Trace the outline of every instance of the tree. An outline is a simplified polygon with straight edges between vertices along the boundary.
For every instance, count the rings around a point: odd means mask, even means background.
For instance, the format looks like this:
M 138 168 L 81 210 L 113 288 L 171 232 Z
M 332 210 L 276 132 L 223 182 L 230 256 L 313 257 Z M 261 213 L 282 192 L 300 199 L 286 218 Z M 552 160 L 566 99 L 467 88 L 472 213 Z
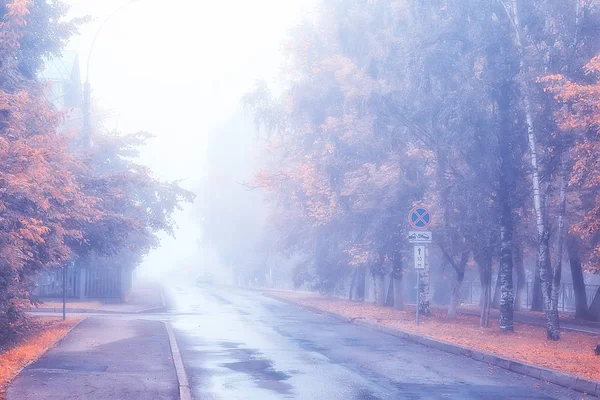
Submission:
M 580 215 L 576 222 L 571 225 L 571 234 L 566 241 L 574 277 L 574 285 L 579 286 L 576 302 L 578 316 L 587 317 L 585 291 L 581 290 L 583 278 L 580 273 L 581 261 L 579 240 L 590 244 L 584 256 L 589 270 L 594 270 L 600 256 L 600 229 L 598 223 L 600 198 L 598 196 L 598 179 L 600 168 L 595 151 L 600 151 L 600 143 L 599 126 L 597 119 L 597 110 L 600 99 L 599 93 L 598 74 L 600 70 L 600 57 L 595 57 L 585 67 L 586 75 L 583 82 L 572 81 L 563 75 L 556 75 L 548 76 L 545 80 L 548 89 L 555 97 L 558 103 L 562 105 L 555 114 L 561 131 L 575 136 L 575 144 L 570 152 L 573 160 L 570 185 L 578 190 L 580 200 L 575 203 L 579 206 L 575 212 Z
M 0 265 L 0 336 L 3 341 L 12 339 L 14 335 L 28 325 L 23 310 L 37 275 L 42 269 L 59 266 L 67 260 L 70 254 L 69 243 L 83 240 L 82 225 L 93 221 L 99 216 L 94 207 L 96 199 L 81 190 L 77 177 L 84 165 L 67 151 L 68 139 L 55 137 L 59 117 L 46 102 L 40 88 L 28 73 L 28 67 L 35 68 L 42 55 L 52 50 L 52 45 L 65 38 L 64 33 L 53 31 L 54 26 L 52 22 L 31 27 L 27 23 L 34 18 L 42 19 L 49 16 L 39 12 L 37 2 L 30 8 L 31 4 L 26 1 L 16 0 L 2 3 L 0 10 L 3 14 L 3 21 L 0 25 L 0 131 L 0 156 L 3 161 L 0 167 L 0 252 L 2 260 Z M 52 6 L 45 10 L 57 11 Z
M 70 245 L 79 257 L 85 258 L 92 253 L 105 257 L 116 257 L 123 253 L 128 261 L 124 263 L 115 263 L 125 268 L 133 268 L 141 261 L 141 257 L 159 244 L 158 231 L 174 235 L 175 223 L 172 216 L 175 211 L 181 209 L 181 203 L 193 201 L 195 197 L 193 193 L 181 188 L 177 182 L 163 182 L 153 178 L 148 168 L 135 162 L 139 149 L 151 136 L 145 132 L 127 135 L 111 134 L 96 134 L 97 139 L 90 153 L 82 153 L 78 155 L 85 160 L 86 168 L 80 175 L 80 184 L 83 191 L 96 199 L 95 206 L 98 212 L 97 218 L 82 227 L 84 240 Z
M 593 95 L 591 78 L 578 72 L 585 61 L 598 52 L 598 8 L 595 2 L 578 0 L 525 2 L 513 0 L 457 1 L 323 0 L 318 18 L 301 26 L 287 47 L 286 84 L 282 96 L 274 96 L 262 85 L 248 99 L 258 123 L 272 132 L 269 163 L 258 176 L 255 186 L 267 189 L 273 215 L 281 216 L 282 248 L 304 254 L 300 276 L 329 293 L 350 280 L 349 298 L 360 297 L 355 289 L 363 287 L 361 273 L 369 269 L 376 285 L 378 303 L 391 305 L 396 282 L 383 288 L 384 277 L 391 272 L 399 280 L 405 247 L 404 214 L 414 204 L 430 204 L 438 222 L 434 227 L 437 248 L 454 273 L 449 318 L 454 317 L 460 300 L 461 285 L 471 259 L 478 265 L 483 289 L 481 323 L 488 327 L 492 263 L 498 262 L 500 328 L 508 333 L 514 330 L 513 311 L 522 298 L 525 279 L 524 253 L 536 252 L 540 294 L 546 314 L 548 339 L 559 340 L 558 299 L 565 247 L 570 255 L 581 309 L 583 274 L 578 274 L 577 253 L 584 253 L 584 265 L 589 265 L 597 247 L 595 198 L 596 188 L 576 179 L 585 164 L 578 158 L 571 164 L 569 154 L 597 151 L 584 124 L 571 122 L 580 109 L 572 110 L 572 81 L 583 87 L 576 96 Z M 516 297 L 513 279 L 514 269 L 518 275 Z M 570 237 L 576 237 L 583 245 L 580 249 Z
M 30 323 L 24 312 L 40 272 L 65 265 L 74 255 L 94 251 L 114 255 L 129 249 L 139 255 L 158 242 L 153 233 L 161 229 L 172 233 L 173 226 L 172 213 L 181 200 L 191 200 L 193 196 L 172 183 L 163 183 L 152 179 L 148 170 L 126 159 L 139 137 L 113 138 L 99 146 L 92 155 L 72 152 L 70 137 L 56 134 L 61 117 L 44 98 L 41 85 L 34 79 L 43 57 L 57 52 L 76 28 L 77 22 L 60 22 L 65 8 L 57 2 L 15 0 L 0 2 L 0 11 L 3 17 L 0 26 L 0 159 L 0 296 L 0 345 L 10 341 Z M 140 259 L 133 257 L 132 263 Z

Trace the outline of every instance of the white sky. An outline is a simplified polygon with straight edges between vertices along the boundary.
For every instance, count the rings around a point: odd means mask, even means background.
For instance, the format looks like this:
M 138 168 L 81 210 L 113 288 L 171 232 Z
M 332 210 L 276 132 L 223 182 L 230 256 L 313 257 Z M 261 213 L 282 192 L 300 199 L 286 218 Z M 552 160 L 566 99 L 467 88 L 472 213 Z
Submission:
M 98 37 L 91 60 L 90 77 L 93 99 L 112 114 L 104 127 L 125 132 L 144 130 L 157 136 L 143 154 L 142 161 L 152 167 L 159 179 L 186 180 L 181 184 L 192 191 L 201 176 L 207 134 L 225 120 L 238 109 L 240 96 L 251 90 L 258 78 L 272 80 L 277 76 L 280 64 L 280 46 L 288 31 L 306 15 L 313 0 L 137 0 L 109 20 Z M 65 0 L 71 7 L 71 16 L 91 15 L 95 20 L 81 28 L 81 34 L 73 39 L 67 48 L 79 52 L 83 76 L 89 51 L 94 35 L 105 18 L 129 0 Z M 153 253 L 144 264 L 151 270 L 169 264 L 189 262 L 196 254 L 197 227 L 189 210 L 178 215 L 180 229 L 177 240 L 166 239 L 161 249 Z

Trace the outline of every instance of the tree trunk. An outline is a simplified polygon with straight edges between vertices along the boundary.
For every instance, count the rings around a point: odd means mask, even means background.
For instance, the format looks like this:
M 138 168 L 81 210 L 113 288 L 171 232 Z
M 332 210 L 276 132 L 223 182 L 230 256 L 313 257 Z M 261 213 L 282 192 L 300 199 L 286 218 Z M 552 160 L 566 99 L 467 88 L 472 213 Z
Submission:
M 403 286 L 403 265 L 401 256 L 399 253 L 395 253 L 393 257 L 392 270 L 391 279 L 393 282 L 393 306 L 395 309 L 402 310 L 404 309 Z
M 557 260 L 552 270 L 552 278 L 550 298 L 551 302 L 550 318 L 552 321 L 551 325 L 557 330 L 559 329 L 560 325 L 558 309 L 559 294 L 561 287 L 561 282 L 563 255 L 564 239 L 565 233 L 564 224 L 564 220 L 566 208 L 566 193 L 568 180 L 567 171 L 566 155 L 561 155 L 561 164 L 560 168 L 561 180 L 559 194 L 558 227 L 557 230 Z M 549 337 L 551 339 L 556 340 L 555 338 Z
M 394 308 L 398 310 L 404 310 L 404 305 L 403 286 L 403 282 L 401 278 L 397 278 L 391 277 L 394 281 Z
M 500 308 L 501 286 L 501 281 L 500 276 L 501 272 L 500 268 L 498 269 L 497 278 L 494 287 L 493 296 L 491 296 L 491 308 L 498 309 Z M 490 286 L 490 292 L 491 290 L 491 284 Z
M 359 269 L 355 268 L 353 273 L 352 278 L 350 285 L 348 300 L 353 301 L 355 297 L 356 288 L 356 284 L 358 272 L 358 270 Z
M 456 319 L 457 308 L 459 307 L 460 303 L 460 298 L 462 285 L 464 281 L 464 274 L 458 274 L 454 282 L 453 289 L 451 297 L 451 301 L 448 309 L 447 316 L 448 319 Z
M 376 273 L 373 275 L 373 279 L 375 291 L 375 303 L 379 306 L 385 306 L 385 275 L 380 273 Z
M 553 276 L 550 266 L 549 241 L 549 233 L 546 226 L 540 239 L 538 249 L 538 261 L 540 264 L 540 276 L 542 293 L 546 317 L 547 339 L 556 341 L 560 339 L 560 333 L 558 324 L 558 320 L 554 314 L 552 308 L 552 300 L 551 296 Z
M 546 318 L 547 338 L 551 340 L 560 340 L 560 335 L 559 328 L 552 312 L 552 301 L 551 296 L 553 276 L 550 263 L 549 240 L 549 232 L 546 215 L 543 206 L 542 192 L 540 174 L 541 168 L 538 163 L 537 148 L 537 139 L 534 124 L 533 109 L 528 91 L 528 86 L 522 77 L 520 81 L 523 100 L 525 107 L 525 116 L 527 128 L 527 136 L 529 147 L 531 164 L 533 201 L 538 235 L 538 251 L 537 261 L 539 265 L 541 288 Z M 520 33 L 520 16 L 517 0 L 513 0 L 512 3 L 513 15 L 512 15 L 518 47 L 523 53 L 524 47 Z M 524 56 L 521 55 L 520 69 L 523 73 L 525 69 Z
M 429 286 L 430 276 L 429 259 L 428 249 L 426 246 L 425 255 L 426 253 L 425 262 L 425 269 L 417 272 L 421 274 L 420 285 L 418 289 L 419 291 L 419 304 L 418 304 L 421 315 L 431 315 L 429 296 Z
M 447 319 L 456 319 L 456 313 L 460 303 L 461 289 L 465 274 L 466 269 L 466 265 L 468 261 L 469 257 L 469 252 L 463 252 L 461 255 L 461 259 L 457 264 L 455 259 L 446 251 L 442 248 L 444 255 L 446 259 L 450 264 L 453 268 L 456 274 L 456 278 L 453 285 L 453 290 L 451 295 L 451 299 L 447 314 Z
M 481 306 L 480 325 L 485 328 L 489 328 L 489 318 L 491 302 L 491 284 L 492 272 L 491 267 L 492 261 L 490 256 L 491 252 L 483 252 L 475 257 L 479 267 L 481 290 Z
M 567 235 L 567 252 L 569 257 L 575 300 L 575 318 L 588 319 L 590 318 L 588 309 L 587 298 L 581 260 L 580 257 L 580 252 L 578 239 L 572 235 Z
M 512 259 L 512 223 L 506 222 L 501 225 L 501 241 L 500 264 L 500 271 L 499 278 L 501 286 L 500 311 L 499 326 L 501 331 L 506 332 L 510 332 L 514 331 L 514 307 Z M 505 218 L 510 218 L 512 217 L 504 215 Z
M 534 278 L 532 290 L 531 305 L 531 311 L 535 311 L 539 312 L 543 311 L 543 298 L 542 294 L 540 272 L 539 263 L 536 262 Z
M 600 321 L 600 287 L 597 291 L 591 304 L 589 310 L 590 319 L 594 320 L 595 321 Z
M 386 295 L 385 280 L 385 273 L 383 265 L 385 258 L 385 253 L 382 251 L 380 251 L 377 261 L 371 266 L 371 273 L 373 278 L 374 290 L 375 303 L 380 306 L 385 306 Z
M 490 318 L 491 300 L 491 274 L 489 274 L 487 282 L 482 287 L 482 304 L 480 316 L 480 326 L 486 328 L 490 328 L 489 322 Z
M 517 280 L 515 299 L 515 310 L 521 310 L 523 307 L 523 300 L 526 296 L 526 280 L 524 264 L 523 255 L 523 249 L 521 245 L 513 242 L 514 254 L 514 264 L 516 272 L 516 282 Z
M 498 109 L 501 131 L 499 137 L 499 150 L 500 160 L 499 191 L 498 195 L 500 211 L 500 250 L 499 269 L 494 300 L 494 306 L 500 309 L 499 327 L 502 332 L 514 332 L 514 315 L 513 270 L 512 243 L 512 232 L 513 228 L 511 198 L 514 176 L 512 169 L 512 156 L 510 135 L 512 128 L 512 123 L 510 114 L 511 94 L 511 85 L 508 81 L 502 85 L 498 98 Z
M 390 307 L 394 307 L 394 285 L 395 283 L 392 274 L 390 274 L 390 279 L 386 296 L 386 306 Z
M 366 268 L 363 266 L 359 267 L 358 267 L 357 271 L 358 271 L 357 277 L 356 288 L 356 293 L 355 300 L 360 302 L 364 302 L 365 300 L 366 273 Z

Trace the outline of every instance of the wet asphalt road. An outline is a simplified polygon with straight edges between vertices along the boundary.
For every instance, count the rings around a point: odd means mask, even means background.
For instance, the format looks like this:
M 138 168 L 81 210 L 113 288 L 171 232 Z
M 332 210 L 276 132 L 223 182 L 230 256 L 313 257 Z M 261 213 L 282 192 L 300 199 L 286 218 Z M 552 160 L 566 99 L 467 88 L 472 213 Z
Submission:
M 229 288 L 206 288 L 179 288 L 170 293 L 174 308 L 171 318 L 195 399 L 209 400 L 224 399 L 264 400 L 273 399 L 365 400 L 384 399 L 461 399 L 585 399 L 584 395 L 460 356 L 445 353 L 365 328 L 341 322 L 328 317 L 317 315 L 263 296 L 259 293 Z

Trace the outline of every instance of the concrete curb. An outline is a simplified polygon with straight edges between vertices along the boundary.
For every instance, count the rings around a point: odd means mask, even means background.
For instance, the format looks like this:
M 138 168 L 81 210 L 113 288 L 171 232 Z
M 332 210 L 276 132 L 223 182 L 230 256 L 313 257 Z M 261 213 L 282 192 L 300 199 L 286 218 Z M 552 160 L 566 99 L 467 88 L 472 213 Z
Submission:
M 345 316 L 324 310 L 319 309 L 315 307 L 304 305 L 288 299 L 279 297 L 275 295 L 268 293 L 262 293 L 263 296 L 289 304 L 290 304 L 308 311 L 318 314 L 327 316 L 335 319 L 341 322 L 352 323 L 353 319 Z
M 267 293 L 263 293 L 263 296 L 287 303 L 315 313 L 327 316 L 340 321 L 372 329 L 396 337 L 453 354 L 460 355 L 517 373 L 565 387 L 583 393 L 600 397 L 600 382 L 575 375 L 530 364 L 489 353 L 475 350 L 465 347 L 385 326 L 376 322 L 369 322 L 359 318 L 350 318 L 331 312 L 322 310 L 315 307 L 303 305 L 290 300 Z
M 191 392 L 188 379 L 180 352 L 175 335 L 173 331 L 172 326 L 169 322 L 164 322 L 168 335 L 172 355 L 173 363 L 175 368 L 178 381 L 179 389 L 179 396 L 180 400 L 192 400 Z
M 66 313 L 88 314 L 101 313 L 115 313 L 114 311 L 110 311 L 94 309 L 74 308 L 67 308 Z M 62 308 L 50 307 L 42 307 L 38 308 L 32 308 L 29 312 L 34 314 L 37 313 L 62 313 Z
M 16 378 L 27 368 L 41 359 L 47 352 L 56 347 L 80 324 L 88 317 L 81 317 L 81 319 L 77 322 L 65 332 L 56 339 L 42 352 L 34 358 L 17 370 L 13 378 L 8 381 L 4 387 L 0 387 L 0 391 L 7 388 L 12 382 Z
M 161 305 L 162 306 L 158 306 L 145 309 L 138 310 L 133 312 L 133 314 L 138 314 L 157 313 L 161 313 L 166 312 L 166 308 L 165 307 Z
M 166 307 L 161 304 L 149 308 L 127 311 L 106 310 L 100 309 L 71 308 L 67 308 L 66 311 L 67 314 L 133 314 L 156 313 L 166 312 Z M 45 308 L 36 308 L 29 310 L 29 313 L 35 314 L 38 313 L 62 313 L 62 308 L 47 307 Z

